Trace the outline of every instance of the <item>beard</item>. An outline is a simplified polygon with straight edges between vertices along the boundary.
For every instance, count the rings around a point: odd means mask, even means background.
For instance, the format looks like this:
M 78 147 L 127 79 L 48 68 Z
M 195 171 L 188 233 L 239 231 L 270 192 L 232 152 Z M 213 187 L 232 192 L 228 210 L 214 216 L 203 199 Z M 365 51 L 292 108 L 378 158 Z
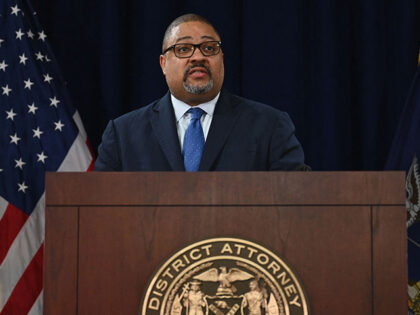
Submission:
M 212 89 L 214 84 L 212 76 L 212 74 L 209 68 L 203 64 L 194 64 L 186 69 L 183 80 L 183 86 L 186 91 L 192 94 L 197 94 L 195 95 L 203 94 L 208 92 Z M 205 68 L 209 76 L 209 80 L 206 84 L 200 85 L 192 85 L 187 82 L 188 74 L 191 70 L 192 69 L 196 67 L 200 67 Z

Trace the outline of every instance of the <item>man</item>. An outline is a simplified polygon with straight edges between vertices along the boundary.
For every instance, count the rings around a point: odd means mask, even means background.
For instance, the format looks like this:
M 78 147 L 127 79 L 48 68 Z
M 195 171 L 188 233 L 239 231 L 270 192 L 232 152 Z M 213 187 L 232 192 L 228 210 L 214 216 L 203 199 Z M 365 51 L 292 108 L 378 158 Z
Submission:
M 243 307 L 247 307 L 249 311 L 249 315 L 263 315 L 262 310 L 268 309 L 267 308 L 266 297 L 263 292 L 260 288 L 257 280 L 253 280 L 249 283 L 250 291 L 245 294 L 242 304 Z
M 186 307 L 188 315 L 204 315 L 203 308 L 205 305 L 204 297 L 204 293 L 200 290 L 200 285 L 202 284 L 198 281 L 193 281 L 189 284 L 191 285 L 191 289 L 187 292 L 185 293 L 184 298 L 184 306 Z
M 165 76 L 169 91 L 164 97 L 144 107 L 110 121 L 104 133 L 94 170 L 103 171 L 244 171 L 289 170 L 301 169 L 304 164 L 304 157 L 302 147 L 294 135 L 294 126 L 287 114 L 265 105 L 233 95 L 222 89 L 224 77 L 224 65 L 220 36 L 213 26 L 203 17 L 193 14 L 187 14 L 176 19 L 170 24 L 165 33 L 160 58 L 160 65 Z

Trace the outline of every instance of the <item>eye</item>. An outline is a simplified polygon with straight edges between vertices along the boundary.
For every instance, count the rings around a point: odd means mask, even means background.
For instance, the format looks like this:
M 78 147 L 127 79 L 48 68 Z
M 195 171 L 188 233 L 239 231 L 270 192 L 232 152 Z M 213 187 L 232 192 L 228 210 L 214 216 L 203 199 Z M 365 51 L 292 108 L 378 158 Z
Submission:
M 176 45 L 176 47 L 175 48 L 177 53 L 183 54 L 187 53 L 191 51 L 191 46 L 189 45 Z
M 204 46 L 203 49 L 209 52 L 213 52 L 216 48 L 214 44 L 204 44 L 206 45 L 202 45 Z

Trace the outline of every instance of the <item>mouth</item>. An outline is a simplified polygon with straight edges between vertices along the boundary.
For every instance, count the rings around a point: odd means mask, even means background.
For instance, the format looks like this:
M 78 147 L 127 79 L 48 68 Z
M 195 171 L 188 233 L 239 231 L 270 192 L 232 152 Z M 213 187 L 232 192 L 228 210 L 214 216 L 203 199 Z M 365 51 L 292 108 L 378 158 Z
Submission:
M 202 79 L 208 77 L 212 78 L 211 77 L 211 72 L 209 68 L 206 65 L 202 64 L 197 64 L 190 66 L 186 71 L 184 77 L 184 81 L 189 77 L 193 79 Z
M 202 78 L 208 75 L 208 73 L 206 69 L 201 67 L 195 67 L 188 72 L 188 76 L 195 78 Z

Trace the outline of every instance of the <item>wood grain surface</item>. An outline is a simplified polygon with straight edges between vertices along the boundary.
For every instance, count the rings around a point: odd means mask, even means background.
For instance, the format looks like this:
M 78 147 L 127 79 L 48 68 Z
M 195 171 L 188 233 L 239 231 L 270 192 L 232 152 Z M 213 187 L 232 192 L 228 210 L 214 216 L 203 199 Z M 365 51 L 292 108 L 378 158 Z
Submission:
M 45 314 L 137 314 L 144 291 L 154 271 L 176 251 L 193 242 L 212 237 L 237 237 L 256 242 L 270 249 L 286 261 L 299 277 L 308 296 L 311 314 L 319 315 L 357 315 L 406 314 L 406 241 L 404 199 L 404 175 L 398 172 L 340 173 L 310 173 L 139 173 L 47 174 L 47 209 L 44 290 Z

